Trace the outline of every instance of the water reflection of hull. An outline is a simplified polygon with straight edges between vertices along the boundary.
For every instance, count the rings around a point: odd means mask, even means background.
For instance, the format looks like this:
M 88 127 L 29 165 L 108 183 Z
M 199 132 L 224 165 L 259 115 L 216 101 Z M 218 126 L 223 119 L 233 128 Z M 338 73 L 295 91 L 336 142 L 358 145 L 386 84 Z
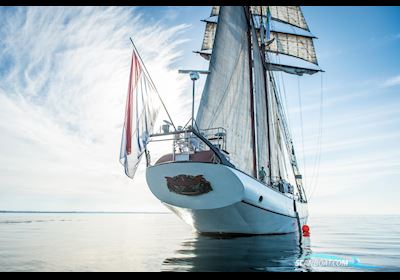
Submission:
M 232 237 L 226 238 L 198 235 L 193 238 L 183 242 L 180 249 L 176 251 L 174 256 L 165 260 L 162 267 L 163 271 L 255 271 L 309 271 L 309 268 L 297 266 L 296 261 L 311 253 L 308 245 L 304 243 L 310 241 L 307 239 L 302 241 L 304 246 L 300 246 L 299 239 L 297 234 L 287 234 L 285 235 L 280 235 L 237 237 Z

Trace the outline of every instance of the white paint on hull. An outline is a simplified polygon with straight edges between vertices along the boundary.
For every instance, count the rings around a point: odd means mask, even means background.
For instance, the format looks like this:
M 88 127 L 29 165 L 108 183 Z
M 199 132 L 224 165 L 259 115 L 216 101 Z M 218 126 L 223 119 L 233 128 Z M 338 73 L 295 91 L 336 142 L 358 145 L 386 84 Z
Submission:
M 234 234 L 285 234 L 298 232 L 298 226 L 296 218 L 284 216 L 263 210 L 239 201 L 238 203 L 226 207 L 215 209 L 195 210 L 176 207 L 164 204 L 175 213 L 183 220 L 197 231 L 201 233 L 216 233 L 221 234 L 225 233 Z M 302 219 L 302 224 L 305 224 L 305 219 Z
M 299 228 L 294 207 L 294 202 L 292 198 L 266 186 L 249 176 L 237 170 L 223 165 L 216 164 L 189 162 L 176 162 L 157 165 L 147 168 L 146 173 L 146 178 L 150 189 L 156 197 L 198 232 L 209 233 L 265 234 L 280 234 L 297 232 Z M 213 191 L 197 196 L 188 196 L 180 195 L 170 191 L 167 186 L 165 177 L 173 177 L 181 174 L 194 176 L 201 175 L 212 184 Z M 308 215 L 307 204 L 297 202 L 296 206 L 302 224 L 306 223 Z M 263 197 L 262 201 L 258 201 L 261 195 Z

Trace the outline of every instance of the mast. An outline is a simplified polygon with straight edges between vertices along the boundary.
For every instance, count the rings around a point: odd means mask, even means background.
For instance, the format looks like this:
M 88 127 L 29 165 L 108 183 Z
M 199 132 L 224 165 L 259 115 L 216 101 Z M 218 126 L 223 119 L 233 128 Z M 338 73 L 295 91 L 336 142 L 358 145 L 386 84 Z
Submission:
M 268 162 L 269 178 L 269 182 L 271 185 L 272 177 L 272 172 L 271 174 L 272 168 L 271 154 L 272 152 L 271 146 L 270 127 L 271 129 L 270 120 L 269 103 L 268 85 L 266 76 L 267 74 L 267 69 L 265 69 L 264 74 L 265 91 L 266 99 L 266 106 L 267 124 L 267 128 L 268 156 Z
M 248 19 L 248 28 L 247 32 L 248 36 L 248 43 L 249 53 L 248 51 L 249 59 L 249 64 L 250 98 L 250 103 L 251 123 L 251 127 L 253 154 L 253 175 L 256 179 L 258 177 L 257 166 L 257 154 L 258 148 L 257 150 L 256 135 L 255 119 L 254 100 L 253 77 L 253 70 L 252 47 L 252 38 L 251 40 L 252 35 L 251 31 L 252 23 L 252 18 L 249 6 L 244 6 L 246 16 Z
M 270 104 L 268 88 L 267 69 L 266 65 L 267 64 L 263 63 L 264 71 L 264 75 L 263 75 L 265 87 L 266 108 L 267 124 L 267 134 L 268 164 L 268 168 L 269 182 L 271 185 L 272 179 L 272 172 L 271 174 L 272 168 L 271 154 L 272 150 L 271 147 L 271 143 L 270 128 L 271 128 L 269 104 Z M 260 6 L 260 18 L 261 48 L 261 53 L 263 61 L 264 62 L 266 61 L 265 56 L 266 58 L 266 50 L 265 45 L 264 30 L 263 17 L 262 6 Z M 268 19 L 267 17 L 267 24 L 269 24 Z

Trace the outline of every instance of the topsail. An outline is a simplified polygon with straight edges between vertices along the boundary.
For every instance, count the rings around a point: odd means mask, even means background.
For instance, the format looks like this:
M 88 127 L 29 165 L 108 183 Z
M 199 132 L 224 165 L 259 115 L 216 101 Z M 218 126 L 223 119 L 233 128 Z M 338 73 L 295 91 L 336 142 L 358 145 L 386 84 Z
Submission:
M 267 54 L 266 59 L 270 70 L 275 71 L 283 71 L 291 74 L 302 75 L 305 73 L 312 74 L 322 71 L 318 64 L 313 41 L 316 37 L 311 33 L 301 10 L 299 6 L 261 6 L 251 6 L 250 10 L 254 18 L 256 23 L 260 22 L 260 17 L 264 19 L 265 24 L 269 25 L 265 28 L 270 31 L 270 43 L 266 45 Z M 205 59 L 210 59 L 213 47 L 215 35 L 215 31 L 217 27 L 220 10 L 219 6 L 214 6 L 210 18 L 206 20 L 206 28 L 202 47 L 200 53 Z M 270 21 L 265 22 L 268 12 L 271 14 Z M 259 23 L 256 27 L 258 33 L 260 29 Z M 260 41 L 260 34 L 258 34 L 258 35 Z

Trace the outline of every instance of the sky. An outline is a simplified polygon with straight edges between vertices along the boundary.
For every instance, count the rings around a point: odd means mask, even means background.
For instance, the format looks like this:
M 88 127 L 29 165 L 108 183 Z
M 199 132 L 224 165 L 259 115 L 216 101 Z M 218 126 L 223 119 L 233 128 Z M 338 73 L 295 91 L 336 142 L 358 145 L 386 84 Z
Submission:
M 83 211 L 167 211 L 146 187 L 143 164 L 134 180 L 127 178 L 118 160 L 132 48 L 128 37 L 132 37 L 175 122 L 183 125 L 190 117 L 191 82 L 188 77 L 178 74 L 178 69 L 207 69 L 207 62 L 191 51 L 200 49 L 205 24 L 199 21 L 208 17 L 211 7 L 0 7 L 0 210 Z M 306 7 L 302 9 L 312 33 L 318 37 L 315 44 L 319 64 L 325 73 L 300 77 L 283 74 L 276 75 L 284 82 L 289 120 L 300 165 L 310 200 L 310 215 L 357 214 L 400 214 L 400 182 L 400 7 Z M 197 85 L 196 105 L 199 100 L 204 76 Z

